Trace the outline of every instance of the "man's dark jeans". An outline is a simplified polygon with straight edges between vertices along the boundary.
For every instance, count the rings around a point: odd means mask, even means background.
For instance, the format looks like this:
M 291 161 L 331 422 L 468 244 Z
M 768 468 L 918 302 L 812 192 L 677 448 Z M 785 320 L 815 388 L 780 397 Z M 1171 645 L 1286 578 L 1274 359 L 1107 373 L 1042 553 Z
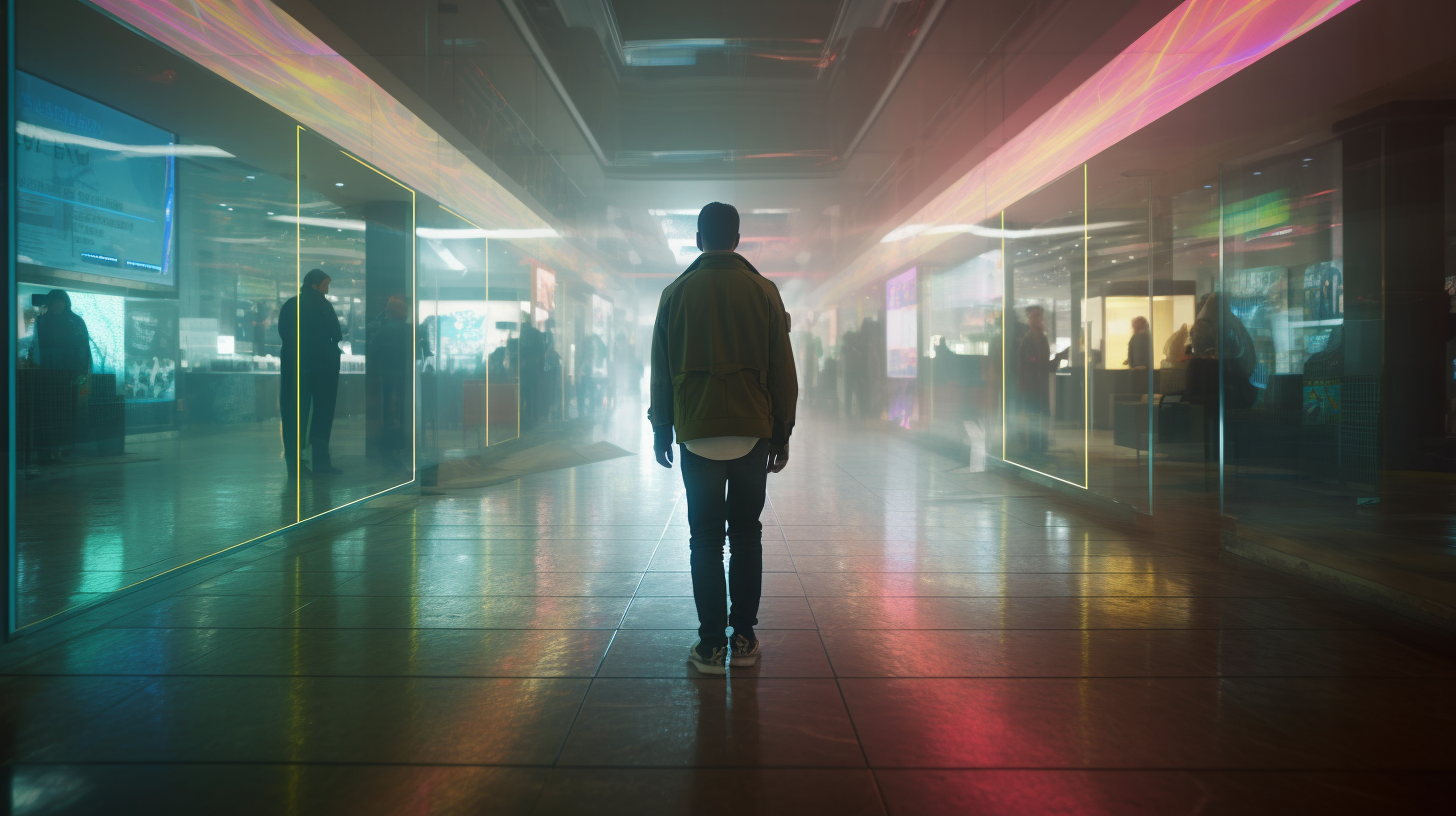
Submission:
M 766 499 L 768 440 L 760 440 L 750 453 L 738 459 L 718 461 L 698 456 L 681 447 L 681 466 L 686 492 L 690 535 L 692 584 L 699 621 L 699 636 L 706 647 L 722 646 L 727 643 L 726 626 L 732 625 L 736 633 L 752 635 L 760 605 L 763 567 L 761 515 Z M 724 587 L 723 552 L 725 524 L 730 550 L 728 583 Z M 731 591 L 732 612 L 727 614 L 725 596 Z

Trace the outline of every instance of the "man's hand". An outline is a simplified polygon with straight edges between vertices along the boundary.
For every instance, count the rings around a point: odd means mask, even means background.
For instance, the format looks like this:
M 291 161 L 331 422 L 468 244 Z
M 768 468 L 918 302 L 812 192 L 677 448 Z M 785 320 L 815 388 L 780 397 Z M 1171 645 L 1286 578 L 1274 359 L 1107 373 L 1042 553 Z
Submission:
M 673 426 L 667 425 L 660 429 L 654 429 L 654 452 L 657 463 L 668 469 L 672 469 L 673 457 L 672 449 L 673 435 Z
M 771 446 L 766 470 L 770 473 L 779 473 L 785 468 L 789 460 L 789 448 L 787 443 L 781 448 Z

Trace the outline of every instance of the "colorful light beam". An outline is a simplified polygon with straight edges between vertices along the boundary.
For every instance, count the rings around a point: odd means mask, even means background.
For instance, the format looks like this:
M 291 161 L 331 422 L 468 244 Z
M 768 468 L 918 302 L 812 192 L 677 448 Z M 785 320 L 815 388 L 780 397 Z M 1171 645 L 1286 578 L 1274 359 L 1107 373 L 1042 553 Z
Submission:
M 553 227 L 345 58 L 268 0 L 91 0 L 96 6 L 235 84 L 307 127 L 423 194 L 463 214 L 485 229 L 523 231 L 519 242 L 526 253 L 600 281 L 594 263 L 564 241 L 548 239 Z
M 815 307 L 824 308 L 909 263 L 959 232 L 942 227 L 979 223 L 1056 179 L 1231 76 L 1350 7 L 1360 0 L 1187 0 L 1085 82 L 891 232 L 906 237 L 877 244 L 810 295 Z

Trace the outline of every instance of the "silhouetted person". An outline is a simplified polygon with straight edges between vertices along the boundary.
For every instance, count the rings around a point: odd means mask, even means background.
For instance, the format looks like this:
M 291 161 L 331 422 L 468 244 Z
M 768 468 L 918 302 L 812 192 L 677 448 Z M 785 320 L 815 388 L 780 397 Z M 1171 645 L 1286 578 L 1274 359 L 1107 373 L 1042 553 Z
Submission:
M 547 398 L 547 386 L 545 379 L 547 348 L 547 334 L 533 326 L 529 314 L 523 314 L 521 323 L 519 349 L 519 376 L 521 424 L 524 430 L 534 428 L 538 420 L 544 417 Z
M 30 360 L 36 367 L 57 373 L 30 381 L 39 393 L 33 403 L 37 409 L 33 418 L 38 459 L 41 463 L 53 462 L 69 451 L 77 439 L 81 416 L 79 404 L 86 398 L 79 378 L 91 373 L 93 362 L 89 332 L 84 319 L 72 311 L 69 295 L 63 289 L 53 289 L 42 299 L 46 310 L 35 319 L 33 340 L 29 352 Z
M 396 294 L 389 297 L 384 311 L 371 327 L 367 344 L 369 365 L 378 367 L 380 373 L 381 409 L 380 449 L 390 467 L 404 466 L 403 456 L 407 436 L 406 429 L 411 401 L 410 392 L 413 371 L 412 328 L 408 306 L 402 294 Z
M 1145 369 L 1152 368 L 1153 362 L 1153 342 L 1148 320 L 1141 315 L 1132 319 L 1131 324 L 1133 333 L 1128 342 L 1127 357 L 1126 363 L 1130 369 Z
M 332 279 L 320 269 L 312 269 L 305 277 L 298 296 L 287 301 L 280 312 L 278 328 L 282 342 L 280 403 L 284 448 L 290 475 L 296 475 L 300 439 L 299 418 L 307 418 L 307 438 L 301 441 L 313 451 L 312 471 L 317 474 L 337 474 L 343 472 L 332 466 L 329 445 L 338 392 L 342 332 L 336 312 L 326 297 Z
M 91 343 L 87 326 L 83 318 L 73 312 L 68 292 L 61 289 L 53 289 L 44 297 L 45 311 L 36 318 L 34 326 L 35 337 L 31 349 L 32 361 L 41 369 L 89 374 L 92 369 Z
M 1066 350 L 1052 356 L 1045 330 L 1045 314 L 1042 306 L 1033 305 L 1026 308 L 1025 313 L 1028 327 L 1017 345 L 1015 362 L 1018 403 L 1025 429 L 1025 447 L 1028 454 L 1039 457 L 1045 455 L 1049 449 L 1050 397 L 1050 376 L 1067 355 Z
M 789 320 L 777 288 L 735 251 L 739 241 L 739 214 L 732 206 L 716 202 L 704 206 L 698 218 L 697 246 L 704 253 L 663 291 L 655 323 L 652 347 L 650 421 L 654 430 L 654 448 L 658 464 L 671 468 L 674 433 L 681 449 L 683 479 L 686 487 L 694 597 L 699 621 L 698 640 L 690 647 L 688 660 L 704 673 L 725 674 L 729 644 L 725 627 L 733 626 L 732 665 L 745 666 L 756 664 L 761 650 L 754 632 L 762 590 L 762 512 L 766 497 L 767 474 L 780 472 L 787 464 L 797 398 L 797 379 L 789 334 Z M 731 552 L 728 586 L 724 583 L 723 554 L 725 523 Z M 724 608 L 728 589 L 732 597 L 731 613 Z

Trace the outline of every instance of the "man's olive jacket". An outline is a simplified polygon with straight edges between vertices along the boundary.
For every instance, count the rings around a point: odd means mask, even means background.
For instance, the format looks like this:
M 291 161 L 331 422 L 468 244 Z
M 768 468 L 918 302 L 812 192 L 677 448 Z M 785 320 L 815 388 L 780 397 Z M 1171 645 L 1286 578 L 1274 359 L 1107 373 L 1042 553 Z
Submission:
M 790 320 L 776 286 L 736 252 L 705 252 L 662 292 L 652 340 L 649 420 L 659 435 L 671 425 L 679 443 L 709 437 L 734 436 L 768 438 L 777 446 L 786 445 L 794 423 L 798 391 L 794 359 L 789 339 Z

